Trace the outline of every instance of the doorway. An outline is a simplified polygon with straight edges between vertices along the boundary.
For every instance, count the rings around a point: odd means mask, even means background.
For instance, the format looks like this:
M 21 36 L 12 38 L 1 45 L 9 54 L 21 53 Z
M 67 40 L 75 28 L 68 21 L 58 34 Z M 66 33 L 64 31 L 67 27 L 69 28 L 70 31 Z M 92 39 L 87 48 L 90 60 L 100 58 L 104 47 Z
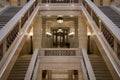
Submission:
M 52 29 L 53 35 L 53 46 L 55 47 L 62 48 L 67 47 L 66 43 L 68 43 L 68 35 L 69 29 L 67 28 L 54 28 Z

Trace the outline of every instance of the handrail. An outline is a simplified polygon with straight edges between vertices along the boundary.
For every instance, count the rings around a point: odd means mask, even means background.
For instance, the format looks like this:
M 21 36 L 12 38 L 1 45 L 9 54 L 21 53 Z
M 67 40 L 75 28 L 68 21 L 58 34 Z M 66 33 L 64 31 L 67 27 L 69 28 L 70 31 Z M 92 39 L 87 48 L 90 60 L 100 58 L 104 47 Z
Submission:
M 38 56 L 39 49 L 35 49 L 33 53 L 32 58 L 29 65 L 28 69 L 26 73 L 25 78 L 24 80 L 31 80 L 31 79 L 33 75 L 34 69 L 35 69 Z
M 9 67 L 8 66 L 12 59 L 14 55 L 19 54 L 17 53 L 16 52 L 19 46 L 23 40 L 24 38 L 25 40 L 26 34 L 27 33 L 29 32 L 29 28 L 32 26 L 30 26 L 31 24 L 29 23 L 33 23 L 32 22 L 35 18 L 36 14 L 38 13 L 39 7 L 36 7 L 32 14 L 31 15 L 28 20 L 28 23 L 25 23 L 24 28 L 24 32 L 23 30 L 22 34 L 19 34 L 16 39 L 18 40 L 15 40 L 15 41 L 12 45 L 14 44 L 14 48 L 9 47 L 12 49 L 10 51 L 9 49 L 3 57 L 5 57 L 5 58 L 2 59 L 0 63 L 0 80 L 1 78 L 4 74 L 5 70 Z M 6 57 L 6 56 L 7 56 L 8 57 Z
M 96 4 L 94 4 L 89 0 L 84 0 L 89 6 L 96 14 L 104 23 L 107 27 L 108 28 L 109 28 L 111 32 L 112 30 L 112 32 L 118 41 L 120 42 L 120 34 L 119 36 L 120 28 L 119 30 L 115 24 L 114 25 L 112 21 L 111 23 L 111 20 L 106 16 L 105 15 L 103 12 L 98 9 L 99 8 L 94 5 Z
M 38 74 L 39 64 L 39 59 L 37 59 L 35 68 L 32 76 L 32 80 L 36 80 L 38 75 L 36 74 Z
M 85 64 L 82 58 L 80 61 L 81 62 L 81 66 L 83 74 L 84 80 L 88 80 L 89 79 L 88 75 Z
M 46 50 L 80 50 L 77 48 L 42 48 L 41 50 L 45 51 Z
M 99 34 L 98 30 L 95 29 L 95 25 L 96 26 L 91 17 L 90 18 L 90 14 L 89 16 L 88 14 L 84 7 L 83 6 L 82 10 L 86 18 L 92 29 L 95 36 L 100 43 L 107 56 L 113 67 L 117 73 L 117 74 L 120 78 L 120 68 L 119 70 L 120 64 L 120 60 L 119 62 L 118 58 L 114 58 L 111 54 L 114 54 L 114 52 L 111 52 L 110 49 L 107 49 L 111 46 L 107 46 L 105 42 L 104 43 L 104 39 L 103 41 L 102 38 L 100 37 L 102 37 L 100 33 Z
M 94 4 L 89 0 L 83 0 L 83 4 L 86 9 L 96 24 L 97 26 L 96 25 L 97 30 L 102 32 L 104 36 L 104 37 L 111 48 L 112 49 L 113 49 L 117 56 L 118 55 L 119 57 L 120 51 L 120 35 L 119 34 L 120 30 L 119 26 L 117 26 L 106 16 L 105 15 L 98 7 L 97 8 L 95 4 Z
M 0 30 L 0 48 L 2 51 L 1 55 L 2 54 L 4 54 L 3 57 L 5 55 L 14 42 L 18 35 L 19 35 L 23 32 L 21 32 L 25 23 L 28 19 L 34 10 L 34 9 L 37 5 L 37 2 L 34 0 L 32 0 L 26 4 L 12 19 Z M 23 22 L 24 19 L 24 24 Z
M 82 48 L 82 52 L 83 58 L 84 63 L 87 70 L 86 70 L 88 74 L 89 80 L 96 80 L 95 74 L 94 74 L 91 63 L 90 62 L 89 57 L 88 57 L 86 49 Z
M 0 14 L 10 6 L 8 5 L 4 6 L 4 7 L 0 9 Z
M 110 5 L 110 7 L 114 10 L 120 15 L 120 8 L 119 8 L 114 5 Z
M 61 56 L 60 55 L 66 56 L 65 55 L 67 56 L 68 55 L 74 56 L 72 55 L 77 56 L 79 54 L 76 52 L 80 50 L 77 48 L 41 48 L 41 50 L 39 50 L 43 53 L 40 55 L 45 55 L 50 56 L 51 54 L 51 56 L 55 55 L 53 56 L 57 55 Z M 69 52 L 70 50 L 70 54 L 66 54 Z M 54 52 L 55 50 L 55 54 Z M 57 52 L 57 53 L 56 54 L 56 52 Z
M 30 0 L 17 14 L 2 28 L 0 32 L 0 41 L 1 43 L 3 39 L 4 41 L 4 39 L 10 32 L 13 28 L 14 26 L 15 28 L 15 26 L 19 21 L 21 18 L 21 17 L 25 16 L 24 15 L 27 11 L 32 5 L 35 1 L 34 0 Z

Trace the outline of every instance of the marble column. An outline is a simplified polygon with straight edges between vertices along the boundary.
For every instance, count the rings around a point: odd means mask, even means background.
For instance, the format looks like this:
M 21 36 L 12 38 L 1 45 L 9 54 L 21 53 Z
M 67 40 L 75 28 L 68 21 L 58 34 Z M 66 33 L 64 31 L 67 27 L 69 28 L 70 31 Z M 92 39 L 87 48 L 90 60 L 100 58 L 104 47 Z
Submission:
M 48 80 L 52 80 L 52 70 L 47 70 L 48 76 Z
M 18 0 L 9 0 L 11 6 L 18 6 Z
M 69 70 L 68 73 L 68 78 L 69 80 L 73 80 L 73 74 L 72 70 Z
M 82 15 L 83 17 L 82 13 L 79 14 L 82 16 L 79 16 L 78 17 L 78 35 L 79 45 L 79 49 L 80 51 L 82 47 L 83 48 L 87 49 L 87 25 L 84 20 L 83 18 Z
M 84 80 L 84 79 L 83 75 L 82 70 L 78 70 L 78 80 Z
M 38 12 L 36 19 L 36 20 L 33 26 L 33 31 L 34 37 L 33 35 L 33 40 L 34 44 L 33 42 L 34 49 L 38 48 L 41 49 L 41 45 L 42 33 L 42 18 L 40 14 Z
M 39 70 L 37 74 L 37 76 L 36 80 L 42 80 L 42 70 Z

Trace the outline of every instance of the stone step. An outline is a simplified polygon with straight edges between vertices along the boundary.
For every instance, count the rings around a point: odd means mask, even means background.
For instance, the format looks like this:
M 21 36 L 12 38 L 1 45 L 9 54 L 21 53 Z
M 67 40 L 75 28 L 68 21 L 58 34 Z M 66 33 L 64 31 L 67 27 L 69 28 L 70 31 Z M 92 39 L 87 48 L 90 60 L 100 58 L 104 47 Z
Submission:
M 22 63 L 18 63 L 14 65 L 17 66 L 23 65 L 21 66 L 29 65 L 29 62 L 24 62 Z
M 108 6 L 102 6 L 104 7 L 99 7 L 104 14 L 109 18 L 110 18 L 113 23 L 115 23 L 118 27 L 119 29 L 120 27 L 120 15 L 110 7 Z M 118 23 L 116 23 L 116 22 L 117 22 Z
M 20 71 L 11 71 L 10 75 L 11 74 L 15 74 L 17 73 L 20 74 L 25 74 L 26 73 L 25 69 L 24 71 L 18 70 Z
M 7 79 L 9 80 L 24 80 L 24 77 L 11 77 L 9 78 Z
M 3 28 L 6 23 L 11 19 L 12 19 L 12 17 L 23 7 L 10 7 L 8 8 L 0 14 L 0 29 Z M 2 26 L 1 27 L 1 25 L 2 25 Z
M 102 73 L 104 74 L 99 75 L 101 74 L 94 74 L 99 77 L 99 76 L 102 77 L 107 77 L 105 76 L 110 77 L 112 76 L 110 74 L 106 74 Z
M 100 56 L 95 56 L 97 57 L 93 56 L 94 57 L 90 56 L 90 58 L 89 56 L 90 60 L 93 70 L 95 74 L 96 80 L 113 80 L 113 79 L 104 61 L 102 57 Z
M 9 75 L 7 80 L 24 80 L 25 75 L 27 71 L 29 64 L 29 63 L 31 59 L 29 56 L 29 54 L 27 58 L 27 56 L 25 57 L 19 57 L 15 63 L 12 70 L 11 71 Z
M 96 76 L 97 80 L 113 80 L 112 77 L 103 77 L 99 76 L 101 77 L 97 77 Z

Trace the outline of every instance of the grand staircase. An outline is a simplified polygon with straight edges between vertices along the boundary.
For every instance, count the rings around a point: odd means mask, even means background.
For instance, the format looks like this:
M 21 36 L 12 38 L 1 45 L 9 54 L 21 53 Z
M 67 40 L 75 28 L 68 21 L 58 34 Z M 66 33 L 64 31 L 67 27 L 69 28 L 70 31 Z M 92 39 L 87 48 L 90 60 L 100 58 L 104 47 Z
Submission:
M 113 80 L 113 79 L 104 61 L 102 57 L 101 56 L 93 55 L 89 55 L 90 60 L 93 70 L 95 74 L 96 80 Z
M 106 6 L 102 7 L 99 7 L 108 18 L 110 18 L 113 23 L 117 25 L 115 26 L 118 26 L 120 29 L 120 15 L 116 12 L 110 7 Z
M 25 76 L 26 73 L 30 62 L 31 56 L 32 55 L 27 55 L 25 56 L 19 57 L 13 67 L 9 75 L 7 80 L 24 80 Z
M 0 29 L 4 27 L 2 26 L 5 26 L 6 23 L 19 11 L 22 7 L 8 7 L 7 9 L 0 13 Z

